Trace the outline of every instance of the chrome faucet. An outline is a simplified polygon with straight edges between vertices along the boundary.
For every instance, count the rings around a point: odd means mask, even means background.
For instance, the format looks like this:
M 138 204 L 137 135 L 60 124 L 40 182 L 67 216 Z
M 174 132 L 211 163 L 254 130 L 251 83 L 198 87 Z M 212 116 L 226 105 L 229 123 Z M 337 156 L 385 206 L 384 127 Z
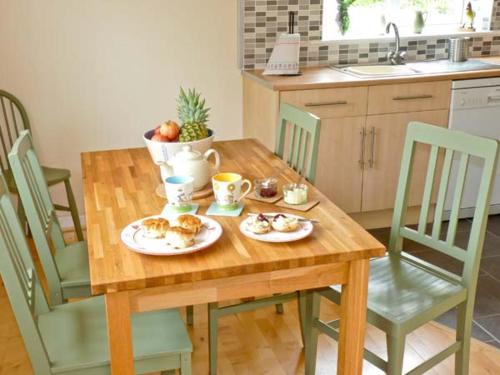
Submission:
M 396 24 L 392 22 L 391 22 L 387 24 L 386 29 L 386 33 L 389 34 L 390 32 L 391 26 L 393 27 L 395 34 L 395 41 L 396 45 L 395 50 L 392 50 L 388 52 L 388 57 L 387 55 L 389 62 L 393 65 L 401 65 L 405 63 L 406 57 L 406 52 L 404 51 L 400 51 L 400 39 L 399 32 L 398 28 Z

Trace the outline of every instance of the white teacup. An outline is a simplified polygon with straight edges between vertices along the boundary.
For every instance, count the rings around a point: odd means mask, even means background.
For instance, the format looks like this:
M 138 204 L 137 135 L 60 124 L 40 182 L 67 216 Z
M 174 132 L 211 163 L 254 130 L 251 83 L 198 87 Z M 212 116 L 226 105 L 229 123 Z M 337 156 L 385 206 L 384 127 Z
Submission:
M 252 187 L 251 182 L 246 179 L 242 179 L 242 176 L 236 173 L 218 173 L 212 177 L 212 183 L 216 202 L 220 209 L 234 210 L 238 205 L 239 201 L 249 193 Z M 245 183 L 248 187 L 243 194 L 241 190 Z
M 166 178 L 164 184 L 167 197 L 170 206 L 176 210 L 180 212 L 185 212 L 191 210 L 192 199 L 194 187 L 194 178 L 190 176 L 176 175 Z

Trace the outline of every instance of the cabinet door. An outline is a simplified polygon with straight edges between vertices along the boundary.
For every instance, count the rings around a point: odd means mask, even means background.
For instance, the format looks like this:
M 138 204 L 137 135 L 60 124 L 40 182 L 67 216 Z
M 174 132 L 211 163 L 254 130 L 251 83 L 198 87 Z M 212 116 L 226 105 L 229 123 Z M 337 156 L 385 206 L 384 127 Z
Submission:
M 322 119 L 321 123 L 320 140 L 318 155 L 318 160 L 315 186 L 339 207 L 346 212 L 359 212 L 361 208 L 362 168 L 359 161 L 362 160 L 362 132 L 364 129 L 366 117 L 351 117 L 349 118 L 327 119 Z
M 429 111 L 395 114 L 368 116 L 366 124 L 366 148 L 365 152 L 367 163 L 363 175 L 362 212 L 389 209 L 394 207 L 395 198 L 406 131 L 408 123 L 412 121 L 419 121 L 444 127 L 448 125 L 448 110 L 439 110 L 435 111 Z M 423 145 L 418 145 L 415 154 L 415 165 L 413 171 L 412 184 L 409 201 L 410 206 L 417 206 L 421 204 L 422 194 L 427 167 L 429 148 Z

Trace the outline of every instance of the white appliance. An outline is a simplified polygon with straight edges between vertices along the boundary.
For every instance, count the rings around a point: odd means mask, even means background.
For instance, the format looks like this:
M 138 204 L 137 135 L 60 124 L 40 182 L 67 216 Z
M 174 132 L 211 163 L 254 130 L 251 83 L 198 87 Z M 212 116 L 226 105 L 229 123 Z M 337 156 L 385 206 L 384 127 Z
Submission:
M 452 85 L 452 91 L 449 124 L 450 129 L 463 131 L 472 134 L 500 140 L 500 78 L 490 78 L 454 81 Z M 460 217 L 473 217 L 482 169 L 482 162 L 476 158 L 470 158 L 461 205 Z M 500 214 L 500 171 L 498 169 L 491 199 L 490 214 Z M 458 157 L 453 163 L 450 183 L 445 210 L 451 210 L 451 204 L 458 166 Z

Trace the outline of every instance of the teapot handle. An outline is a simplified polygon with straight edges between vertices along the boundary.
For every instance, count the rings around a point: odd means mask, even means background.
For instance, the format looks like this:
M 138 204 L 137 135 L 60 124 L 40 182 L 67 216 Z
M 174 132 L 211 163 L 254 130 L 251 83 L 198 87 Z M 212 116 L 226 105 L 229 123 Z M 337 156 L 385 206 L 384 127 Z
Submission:
M 209 157 L 212 153 L 215 157 L 215 166 L 214 168 L 216 172 L 219 170 L 220 164 L 220 158 L 219 154 L 216 150 L 212 149 L 209 149 L 209 150 L 205 152 L 204 157 L 207 161 Z

